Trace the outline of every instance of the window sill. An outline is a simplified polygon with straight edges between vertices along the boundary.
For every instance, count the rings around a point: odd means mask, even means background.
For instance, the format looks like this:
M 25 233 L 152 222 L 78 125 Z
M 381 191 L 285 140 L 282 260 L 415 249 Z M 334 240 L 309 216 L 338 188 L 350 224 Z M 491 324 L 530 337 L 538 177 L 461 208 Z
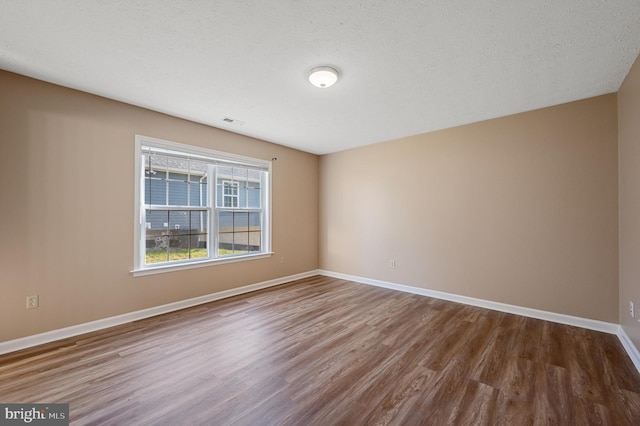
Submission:
M 275 253 L 272 252 L 268 252 L 266 253 L 254 254 L 224 258 L 213 259 L 209 259 L 201 261 L 176 264 L 162 265 L 147 267 L 131 271 L 134 277 L 185 270 L 211 266 L 221 264 L 232 263 L 244 261 L 260 259 L 270 257 Z

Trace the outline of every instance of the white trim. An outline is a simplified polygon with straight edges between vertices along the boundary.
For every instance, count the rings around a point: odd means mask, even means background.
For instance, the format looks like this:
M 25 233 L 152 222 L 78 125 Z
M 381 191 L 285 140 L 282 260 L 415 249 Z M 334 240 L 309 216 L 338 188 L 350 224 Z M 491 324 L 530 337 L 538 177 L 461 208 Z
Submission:
M 616 335 L 639 373 L 640 373 L 640 351 L 635 346 L 622 327 L 617 324 L 561 314 L 480 299 L 400 284 L 323 270 L 319 270 L 318 273 L 327 276 L 390 289 L 464 304 L 549 321 L 562 324 L 569 325 Z
M 232 263 L 236 262 L 260 259 L 270 257 L 275 253 L 272 252 L 259 252 L 261 253 L 251 254 L 237 255 L 225 257 L 213 258 L 207 258 L 203 260 L 190 261 L 181 263 L 176 262 L 160 264 L 149 266 L 143 269 L 135 269 L 130 271 L 134 277 L 156 274 L 184 270 L 211 266 L 217 264 Z
M 529 308 L 481 299 L 421 288 L 345 274 L 322 270 L 318 273 L 331 277 L 348 280 L 370 285 L 411 293 L 488 309 L 549 321 L 562 324 L 570 325 L 611 334 L 618 334 L 619 325 L 612 323 L 561 314 Z
M 124 314 L 64 328 L 8 341 L 0 342 L 0 355 L 35 346 L 115 326 L 198 305 L 270 287 L 313 276 L 320 273 L 316 270 L 297 274 L 219 292 L 193 298 Z
M 135 138 L 136 143 L 154 146 L 152 147 L 163 149 L 170 151 L 179 151 L 206 159 L 218 159 L 225 162 L 232 163 L 236 163 L 242 165 L 248 165 L 271 172 L 272 161 L 226 152 L 219 151 L 199 146 L 186 144 L 137 134 L 136 133 Z
M 640 371 L 640 351 L 638 350 L 624 330 L 622 326 L 619 326 L 619 329 L 617 335 L 621 343 L 634 364 L 639 373 Z
M 640 373 L 640 353 L 622 327 L 616 324 L 538 310 L 447 293 L 383 281 L 323 270 L 310 271 L 215 293 L 103 319 L 8 341 L 0 342 L 0 355 L 75 336 L 182 309 L 274 286 L 320 274 L 322 275 L 424 296 L 505 312 L 608 333 L 616 335 L 638 371 Z
M 132 274 L 136 276 L 160 273 L 206 266 L 233 261 L 240 261 L 270 256 L 272 243 L 271 238 L 271 188 L 269 176 L 273 170 L 271 161 L 218 151 L 207 148 L 179 143 L 147 136 L 135 134 L 135 173 L 139 178 L 135 185 L 134 232 L 134 264 Z M 161 266 L 145 264 L 146 230 L 146 207 L 142 189 L 145 184 L 144 163 L 140 160 L 144 158 L 143 146 L 153 147 L 155 149 L 182 153 L 210 162 L 207 175 L 214 176 L 213 182 L 209 182 L 208 189 L 208 201 L 207 206 L 169 206 L 169 185 L 166 186 L 166 199 L 167 205 L 156 210 L 170 210 L 174 209 L 185 210 L 208 211 L 207 257 L 204 259 L 164 262 Z M 217 213 L 219 209 L 217 205 L 217 193 L 218 169 L 212 174 L 212 164 L 222 164 L 260 170 L 261 174 L 261 208 L 255 210 L 261 212 L 261 251 L 247 255 L 234 256 L 235 260 L 229 260 L 225 257 L 218 257 L 218 228 Z M 224 188 L 221 196 L 224 205 Z M 239 202 L 239 193 L 236 198 Z

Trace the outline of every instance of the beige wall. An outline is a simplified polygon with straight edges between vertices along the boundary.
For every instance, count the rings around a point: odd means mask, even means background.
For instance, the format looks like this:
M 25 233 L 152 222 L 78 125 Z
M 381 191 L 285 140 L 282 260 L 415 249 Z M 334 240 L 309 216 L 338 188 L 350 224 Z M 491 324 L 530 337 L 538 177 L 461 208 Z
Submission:
M 618 322 L 617 120 L 616 95 L 612 94 L 577 102 L 323 156 L 320 161 L 320 267 L 326 270 L 582 317 L 611 322 Z M 396 259 L 396 269 L 389 268 L 389 259 Z
M 619 214 L 620 228 L 619 232 L 620 246 L 620 282 L 619 286 L 620 298 L 620 323 L 639 351 L 640 349 L 640 268 L 640 59 L 637 59 L 635 64 L 626 78 L 618 93 L 619 151 L 619 177 L 620 209 Z M 636 320 L 629 315 L 629 301 L 635 302 Z
M 620 320 L 639 347 L 640 330 L 627 314 L 629 297 L 640 303 L 640 268 L 634 257 L 640 252 L 639 189 L 640 151 L 638 122 L 640 71 L 637 63 L 619 93 L 600 97 L 319 157 L 172 117 L 1 71 L 0 79 L 0 341 L 12 339 L 306 271 L 317 268 L 555 312 L 612 322 Z M 272 258 L 134 278 L 130 273 L 133 263 L 133 199 L 134 137 L 136 133 L 264 159 L 275 157 L 273 183 L 273 247 L 277 254 Z M 620 298 L 618 291 L 617 105 L 620 110 Z M 41 308 L 25 310 L 25 295 L 40 294 Z M 389 259 L 396 259 L 396 269 L 389 268 Z
M 294 150 L 20 76 L 0 70 L 0 341 L 8 340 L 276 278 L 316 269 L 318 265 L 318 156 Z M 273 250 L 278 254 L 270 258 L 142 277 L 132 277 L 134 238 L 134 137 L 135 133 L 268 160 L 279 157 L 273 165 Z M 40 309 L 25 310 L 25 296 L 40 294 Z M 286 256 L 286 264 L 280 264 L 280 256 Z

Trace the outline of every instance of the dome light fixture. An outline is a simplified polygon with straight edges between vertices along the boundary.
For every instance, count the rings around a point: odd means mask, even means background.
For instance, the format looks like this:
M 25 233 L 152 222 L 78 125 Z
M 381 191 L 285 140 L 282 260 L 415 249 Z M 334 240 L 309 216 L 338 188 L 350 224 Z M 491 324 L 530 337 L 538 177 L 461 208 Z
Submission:
M 335 68 L 328 66 L 320 66 L 312 69 L 309 74 L 309 81 L 315 86 L 319 88 L 327 88 L 331 86 L 337 82 L 339 74 Z

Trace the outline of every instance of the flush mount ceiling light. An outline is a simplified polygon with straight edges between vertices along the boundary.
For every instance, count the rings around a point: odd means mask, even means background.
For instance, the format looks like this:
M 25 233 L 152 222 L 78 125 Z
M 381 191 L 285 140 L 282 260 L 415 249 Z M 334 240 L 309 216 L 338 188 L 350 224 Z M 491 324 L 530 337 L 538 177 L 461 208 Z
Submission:
M 335 68 L 328 66 L 320 66 L 312 69 L 309 74 L 309 81 L 315 86 L 319 88 L 327 88 L 331 86 L 337 82 L 339 74 Z

